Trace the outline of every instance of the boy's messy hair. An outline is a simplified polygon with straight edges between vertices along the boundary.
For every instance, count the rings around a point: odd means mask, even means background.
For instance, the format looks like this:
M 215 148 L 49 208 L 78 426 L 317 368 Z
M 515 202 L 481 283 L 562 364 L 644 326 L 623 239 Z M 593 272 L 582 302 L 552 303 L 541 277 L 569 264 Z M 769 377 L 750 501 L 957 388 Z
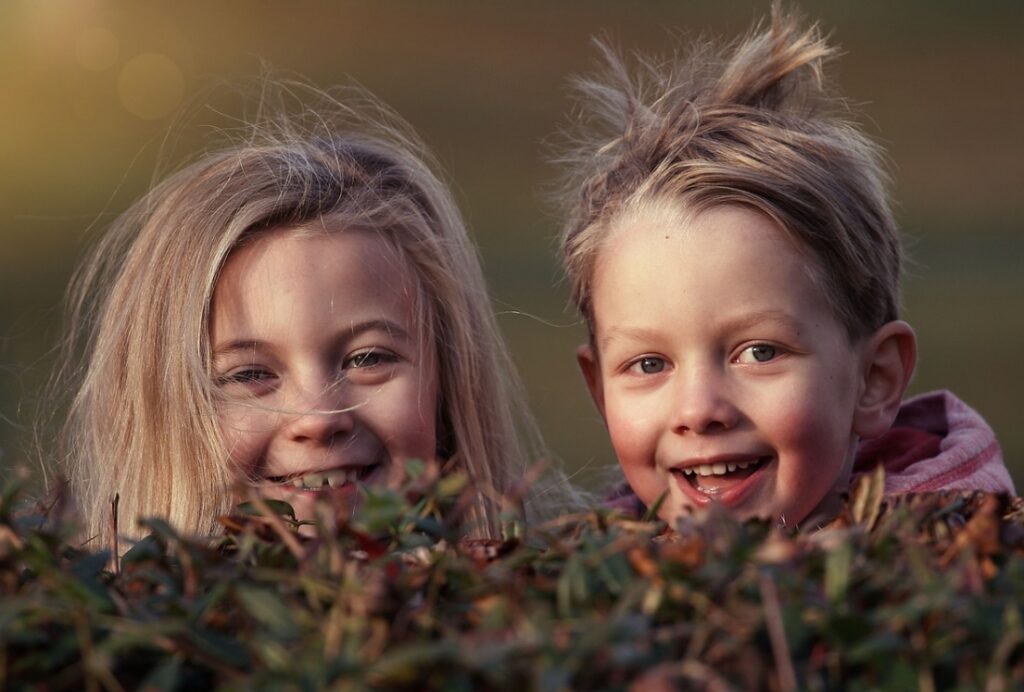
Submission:
M 799 18 L 774 6 L 769 28 L 759 22 L 741 41 L 724 49 L 698 41 L 688 56 L 661 65 L 644 60 L 637 74 L 631 74 L 620 57 L 604 43 L 598 43 L 608 67 L 602 76 L 578 81 L 584 108 L 578 135 L 562 160 L 568 172 L 564 196 L 569 215 L 561 236 L 561 247 L 574 301 L 593 333 L 592 276 L 600 250 L 619 219 L 666 202 L 687 213 L 697 213 L 719 205 L 736 204 L 748 206 L 772 218 L 810 258 L 813 274 L 852 340 L 863 337 L 897 316 L 902 249 L 888 201 L 885 176 L 876 147 L 837 112 L 844 102 L 828 93 L 822 65 L 836 53 L 821 37 L 816 25 L 804 30 Z
M 438 428 L 439 456 L 467 473 L 478 492 L 470 523 L 478 534 L 497 533 L 502 498 L 541 452 L 540 440 L 496 327 L 479 262 L 456 205 L 422 144 L 403 121 L 367 94 L 353 88 L 329 94 L 304 85 L 269 82 L 263 89 L 260 112 L 226 148 L 205 155 L 161 183 L 117 220 L 80 269 L 69 292 L 69 323 L 63 368 L 56 378 L 74 393 L 62 437 L 62 457 L 85 520 L 84 534 L 106 545 L 111 531 L 110 502 L 120 495 L 121 528 L 131 533 L 137 516 L 162 516 L 184 531 L 205 532 L 215 529 L 217 517 L 233 508 L 229 489 L 240 473 L 228 467 L 216 419 L 208 326 L 211 301 L 218 275 L 230 253 L 241 244 L 277 228 L 302 226 L 324 232 L 352 228 L 373 232 L 394 246 L 416 276 L 418 313 L 426 341 L 437 345 L 440 396 Z

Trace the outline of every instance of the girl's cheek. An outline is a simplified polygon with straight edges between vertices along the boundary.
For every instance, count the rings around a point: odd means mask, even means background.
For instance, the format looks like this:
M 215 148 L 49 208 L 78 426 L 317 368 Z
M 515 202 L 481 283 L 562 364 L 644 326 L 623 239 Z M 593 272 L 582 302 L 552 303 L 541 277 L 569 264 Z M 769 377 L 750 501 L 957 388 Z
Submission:
M 230 461 L 235 468 L 244 472 L 250 471 L 256 466 L 264 448 L 272 434 L 274 423 L 271 416 L 255 414 L 250 407 L 232 406 L 220 412 L 218 419 L 221 439 Z

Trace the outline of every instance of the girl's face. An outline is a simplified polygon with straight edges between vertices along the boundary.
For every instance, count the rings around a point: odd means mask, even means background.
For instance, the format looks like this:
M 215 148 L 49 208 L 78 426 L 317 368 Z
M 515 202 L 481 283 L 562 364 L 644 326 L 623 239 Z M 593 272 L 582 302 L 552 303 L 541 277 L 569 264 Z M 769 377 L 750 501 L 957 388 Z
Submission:
M 794 525 L 822 511 L 848 483 L 857 433 L 856 412 L 863 385 L 861 345 L 852 343 L 809 274 L 808 261 L 770 218 L 741 207 L 720 207 L 678 223 L 648 213 L 620 224 L 602 251 L 593 278 L 594 348 L 583 346 L 579 355 L 584 374 L 605 420 L 624 474 L 641 500 L 650 505 L 668 492 L 659 514 L 670 523 L 687 510 L 718 502 L 744 517 L 759 516 Z
M 214 379 L 219 395 L 218 423 L 232 463 L 266 486 L 267 494 L 291 502 L 300 520 L 313 518 L 313 499 L 330 498 L 338 507 L 352 506 L 356 482 L 381 482 L 399 478 L 404 460 L 435 457 L 438 390 L 437 356 L 433 343 L 423 335 L 414 305 L 418 287 L 404 258 L 374 233 L 347 229 L 323 234 L 285 229 L 267 234 L 235 251 L 228 259 L 215 288 L 210 327 Z

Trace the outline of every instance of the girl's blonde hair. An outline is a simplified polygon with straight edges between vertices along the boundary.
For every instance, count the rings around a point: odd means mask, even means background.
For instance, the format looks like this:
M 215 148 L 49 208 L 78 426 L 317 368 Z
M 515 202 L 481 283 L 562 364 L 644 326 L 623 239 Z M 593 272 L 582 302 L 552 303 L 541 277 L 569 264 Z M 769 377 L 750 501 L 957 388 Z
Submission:
M 218 275 L 232 250 L 260 233 L 315 222 L 327 228 L 371 230 L 394 245 L 416 274 L 422 291 L 422 328 L 439 353 L 438 452 L 468 473 L 477 493 L 470 524 L 477 534 L 496 535 L 503 496 L 541 452 L 540 440 L 495 324 L 478 259 L 456 205 L 420 141 L 402 120 L 364 93 L 351 90 L 328 95 L 303 86 L 304 103 L 315 95 L 321 104 L 295 114 L 267 105 L 295 97 L 292 88 L 281 85 L 263 97 L 261 111 L 240 142 L 204 157 L 161 182 L 119 218 L 78 271 L 69 292 L 69 325 L 61 379 L 71 378 L 74 393 L 61 438 L 62 452 L 74 497 L 82 509 L 85 535 L 106 543 L 111 537 L 110 506 L 115 494 L 120 498 L 121 529 L 131 531 L 137 517 L 160 516 L 186 532 L 213 532 L 218 516 L 232 509 L 233 470 L 229 469 L 214 410 L 208 328 L 211 300 Z
M 835 55 L 814 26 L 804 30 L 798 18 L 774 6 L 769 28 L 758 25 L 738 43 L 725 49 L 698 42 L 686 58 L 661 65 L 645 61 L 639 74 L 631 74 L 620 57 L 602 44 L 608 67 L 605 75 L 579 82 L 585 101 L 581 132 L 564 158 L 569 174 L 564 192 L 569 215 L 560 240 L 564 264 L 571 282 L 574 301 L 592 330 L 591 279 L 601 247 L 622 216 L 667 203 L 692 214 L 723 204 L 746 205 L 772 218 L 811 259 L 813 274 L 851 338 L 863 337 L 897 316 L 902 249 L 888 200 L 885 174 L 874 144 L 837 112 L 844 101 L 830 95 L 823 73 L 823 62 Z

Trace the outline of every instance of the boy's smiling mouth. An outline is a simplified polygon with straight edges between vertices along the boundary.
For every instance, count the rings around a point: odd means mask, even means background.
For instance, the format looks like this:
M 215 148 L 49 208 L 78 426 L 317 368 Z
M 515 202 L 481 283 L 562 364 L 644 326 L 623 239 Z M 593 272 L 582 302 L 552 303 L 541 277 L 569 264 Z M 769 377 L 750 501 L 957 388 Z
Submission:
M 670 469 L 670 473 L 674 476 L 678 485 L 688 497 L 698 505 L 706 504 L 712 500 L 717 500 L 729 505 L 737 504 L 747 495 L 746 491 L 755 483 L 751 480 L 771 462 L 773 456 L 737 455 L 725 455 L 706 459 L 693 459 Z

